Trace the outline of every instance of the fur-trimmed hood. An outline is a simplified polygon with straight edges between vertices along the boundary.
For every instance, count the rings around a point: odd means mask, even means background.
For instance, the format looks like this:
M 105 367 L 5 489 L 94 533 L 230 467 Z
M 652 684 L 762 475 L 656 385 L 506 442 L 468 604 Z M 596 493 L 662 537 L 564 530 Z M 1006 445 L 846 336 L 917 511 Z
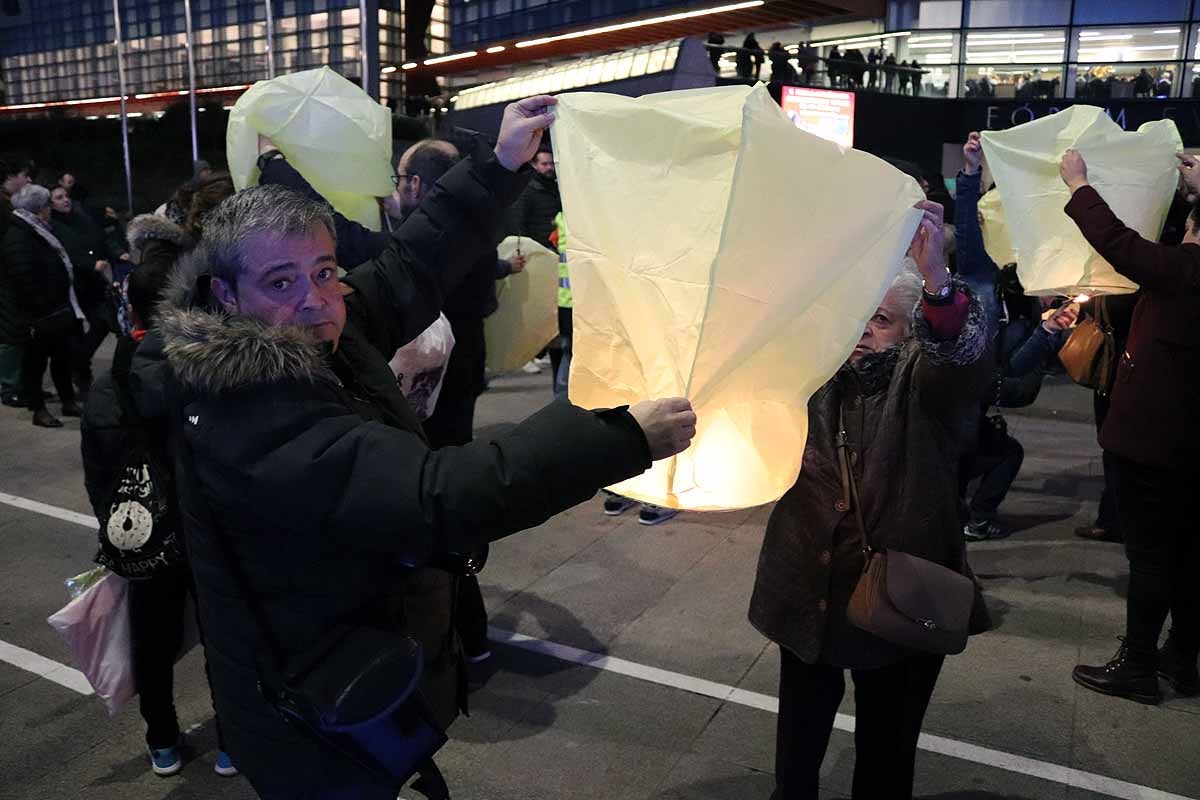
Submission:
M 326 348 L 301 328 L 267 325 L 253 318 L 231 315 L 219 307 L 208 291 L 207 256 L 202 245 L 181 257 L 173 273 L 158 314 L 158 326 L 164 339 L 164 352 L 178 380 L 188 389 L 209 395 L 246 386 L 288 380 L 312 380 L 327 368 Z
M 182 249 L 190 247 L 193 241 L 184 229 L 167 219 L 155 214 L 142 214 L 135 217 L 127 227 L 126 236 L 130 246 L 130 258 L 136 264 L 141 262 L 143 247 L 148 240 L 160 240 L 173 244 Z

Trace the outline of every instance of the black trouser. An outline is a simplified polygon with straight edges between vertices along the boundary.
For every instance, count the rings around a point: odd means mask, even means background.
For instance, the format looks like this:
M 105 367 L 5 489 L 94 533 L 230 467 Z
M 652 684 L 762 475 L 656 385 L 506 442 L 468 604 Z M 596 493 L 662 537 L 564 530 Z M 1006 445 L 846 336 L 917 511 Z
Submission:
M 1173 640 L 1183 658 L 1195 661 L 1200 650 L 1200 591 L 1195 584 L 1195 573 L 1200 564 L 1200 533 L 1186 499 L 1192 488 L 1179 469 L 1146 466 L 1115 456 L 1116 478 L 1120 504 L 1118 509 L 1130 570 L 1127 610 L 1126 643 L 1131 660 L 1143 665 L 1154 664 L 1160 635 L 1168 613 L 1172 616 Z
M 1008 434 L 998 446 L 991 445 L 987 451 L 981 449 L 971 456 L 961 477 L 964 491 L 968 482 L 977 477 L 983 476 L 969 503 L 969 518 L 973 521 L 995 518 L 998 508 L 1005 498 L 1023 463 L 1024 453 L 1023 448 L 1017 440 Z
M 484 374 L 486 362 L 486 351 L 483 319 L 459 320 L 450 320 L 455 340 L 434 412 L 422 425 L 433 449 L 466 444 L 472 440 L 475 404 L 478 396 L 484 389 Z
M 1100 500 L 1095 526 L 1110 531 L 1120 531 L 1117 498 L 1115 457 L 1107 451 L 1102 451 L 1102 459 L 1104 486 Z M 1102 427 L 1109 408 L 1109 397 L 1096 392 L 1094 396 L 1094 409 L 1097 434 Z
M 23 398 L 28 409 L 35 412 L 46 409 L 42 383 L 48 361 L 53 382 L 62 404 L 75 403 L 76 396 L 72 378 L 76 363 L 78 332 L 54 336 L 36 335 L 25 345 L 22 368 Z
M 151 749 L 161 749 L 174 746 L 180 735 L 173 695 L 174 666 L 183 642 L 187 596 L 190 590 L 190 576 L 186 569 L 173 567 L 145 580 L 129 581 L 129 605 L 135 679 L 139 696 L 140 712 L 147 726 L 146 741 Z M 215 720 L 219 747 L 224 749 L 219 720 Z
M 919 653 L 893 665 L 876 669 L 851 671 L 855 686 L 856 718 L 855 741 L 856 753 L 852 800 L 907 800 L 911 797 L 915 757 L 920 730 L 944 657 Z M 809 665 L 782 647 L 782 657 L 776 751 L 776 789 L 771 800 L 818 800 L 820 768 L 826 752 L 838 708 L 844 692 L 844 670 L 826 665 Z
M 92 361 L 96 353 L 111 330 L 110 322 L 106 316 L 104 308 L 96 306 L 86 312 L 89 326 L 87 331 L 80 336 L 76 342 L 77 350 L 74 371 L 76 383 L 82 393 L 86 394 L 90 387 L 93 375 L 92 368 Z
M 476 399 L 483 390 L 486 359 L 483 319 L 461 320 L 451 320 L 455 341 L 434 412 L 423 424 L 432 448 L 465 445 L 473 439 L 473 422 Z M 477 655 L 486 649 L 487 616 L 477 577 L 462 576 L 457 580 L 455 626 L 468 656 Z

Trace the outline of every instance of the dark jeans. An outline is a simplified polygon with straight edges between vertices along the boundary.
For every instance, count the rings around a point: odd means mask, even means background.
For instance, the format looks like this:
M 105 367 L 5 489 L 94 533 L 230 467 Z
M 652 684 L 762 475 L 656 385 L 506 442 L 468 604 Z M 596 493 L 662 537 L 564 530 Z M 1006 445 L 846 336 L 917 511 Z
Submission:
M 462 643 L 466 656 L 470 657 L 477 656 L 488 650 L 487 637 L 487 615 L 477 575 L 464 575 L 457 579 L 454 625 Z
M 1194 662 L 1200 652 L 1200 593 L 1195 584 L 1195 571 L 1200 565 L 1200 536 L 1186 499 L 1192 487 L 1179 470 L 1141 465 L 1115 455 L 1117 487 L 1120 499 L 1119 514 L 1130 570 L 1127 610 L 1126 642 L 1131 660 L 1144 664 L 1155 664 L 1158 643 L 1168 612 L 1172 615 L 1173 641 L 1183 657 Z
M 64 404 L 75 402 L 76 396 L 72 379 L 76 364 L 78 334 L 68 334 L 54 337 L 46 336 L 36 336 L 25 345 L 22 366 L 23 398 L 28 409 L 35 412 L 46 409 L 42 383 L 48 361 L 50 366 L 51 376 L 60 400 Z
M 1107 451 L 1102 451 L 1102 460 L 1104 483 L 1095 526 L 1110 531 L 1120 531 L 1117 498 L 1115 457 Z M 1108 397 L 1094 392 L 1094 409 L 1097 434 L 1102 427 L 1108 411 L 1110 402 Z
M 856 718 L 855 744 L 856 756 L 852 800 L 907 800 L 911 797 L 915 757 L 920 730 L 944 657 L 919 653 L 893 665 L 877 669 L 851 671 L 855 686 Z M 820 768 L 826 752 L 836 714 L 845 689 L 843 669 L 826 665 L 809 665 L 781 647 L 782 659 L 776 751 L 776 789 L 771 800 L 818 800 Z
M 486 354 L 483 319 L 473 320 L 450 320 L 455 340 L 434 413 L 423 424 L 432 448 L 464 445 L 472 441 L 474 412 L 478 395 L 483 391 Z M 475 576 L 462 576 L 457 581 L 454 623 L 468 656 L 479 655 L 486 647 L 487 616 L 478 581 Z
M 986 451 L 982 450 L 975 453 L 967 462 L 961 478 L 965 495 L 966 484 L 978 477 L 982 478 L 969 503 L 969 516 L 972 521 L 995 518 L 999 507 L 1005 498 L 1023 463 L 1024 451 L 1018 440 L 1007 434 L 1002 442 Z
M 177 568 L 165 571 L 145 580 L 129 581 L 129 604 L 135 678 L 139 696 L 140 712 L 147 726 L 146 740 L 149 748 L 160 749 L 175 746 L 180 734 L 173 696 L 174 666 L 183 642 L 187 595 L 190 591 L 190 576 L 186 570 Z M 218 719 L 216 724 L 219 747 L 225 749 Z

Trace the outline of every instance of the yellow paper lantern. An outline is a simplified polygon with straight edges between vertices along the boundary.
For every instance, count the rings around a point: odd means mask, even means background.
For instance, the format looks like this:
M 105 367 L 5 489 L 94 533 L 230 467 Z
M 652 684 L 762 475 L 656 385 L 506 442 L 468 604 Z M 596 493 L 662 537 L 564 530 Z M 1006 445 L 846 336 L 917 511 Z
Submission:
M 982 133 L 983 147 L 1005 210 L 1012 242 L 1017 252 L 1018 274 L 1027 294 L 1076 296 L 1132 293 L 1138 286 L 1118 273 L 1092 249 L 1064 210 L 1071 194 L 1059 176 L 1059 164 L 1066 149 L 1077 149 L 1087 161 L 1089 180 L 1123 222 L 1143 236 L 1154 241 L 1161 232 L 1178 181 L 1175 155 L 1183 146 L 1174 121 L 1166 119 L 1145 123 L 1135 132 L 1125 132 L 1098 106 L 1076 105 L 1059 112 L 1005 131 Z
M 487 368 L 495 372 L 513 371 L 525 364 L 558 335 L 557 304 L 558 272 L 558 256 L 529 237 L 507 237 L 498 247 L 498 257 L 509 261 L 519 252 L 526 260 L 525 270 L 497 282 L 498 310 L 485 320 Z
M 999 193 L 993 189 L 980 198 L 978 205 L 982 235 L 986 252 L 996 265 L 1001 267 L 1017 262 L 1017 254 L 1010 237 L 1007 220 Z
M 565 216 L 572 226 L 567 256 L 574 297 L 574 340 L 569 392 L 572 402 L 585 407 L 610 407 L 663 396 L 688 396 L 700 417 L 693 448 L 612 489 L 633 499 L 676 508 L 712 510 L 745 508 L 777 499 L 796 481 L 807 439 L 807 401 L 847 359 L 896 272 L 921 215 L 911 207 L 924 196 L 913 180 L 874 156 L 836 145 L 795 128 L 762 86 L 690 90 L 631 98 L 599 93 L 562 94 L 552 131 Z
M 368 96 L 363 90 L 329 68 L 323 67 L 258 82 L 239 98 L 229 116 L 226 138 L 227 158 L 236 190 L 258 183 L 257 163 L 259 134 L 268 136 L 296 169 L 340 213 L 375 231 L 380 229 L 380 212 L 375 198 L 390 195 L 393 189 L 391 174 L 392 123 L 390 110 Z

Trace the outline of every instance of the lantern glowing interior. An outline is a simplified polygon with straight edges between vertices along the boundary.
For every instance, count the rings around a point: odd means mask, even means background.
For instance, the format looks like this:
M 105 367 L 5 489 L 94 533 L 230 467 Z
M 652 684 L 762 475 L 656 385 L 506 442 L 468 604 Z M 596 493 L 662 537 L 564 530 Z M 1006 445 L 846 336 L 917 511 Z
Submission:
M 486 355 L 488 369 L 495 372 L 505 372 L 517 369 L 529 361 L 558 335 L 557 302 L 558 278 L 558 255 L 529 238 L 511 236 L 501 242 L 498 248 L 498 258 L 509 261 L 519 253 L 526 259 L 525 270 L 497 282 L 496 291 L 499 304 L 497 311 L 485 319 Z
M 597 93 L 562 94 L 552 132 L 569 239 L 566 256 L 574 295 L 574 331 L 570 399 L 583 407 L 610 407 L 666 396 L 689 397 L 700 419 L 692 449 L 612 488 L 622 495 L 663 506 L 702 510 L 738 509 L 776 500 L 796 481 L 806 443 L 808 398 L 845 362 L 898 268 L 921 215 L 911 207 L 924 196 L 914 181 L 879 159 L 799 131 L 760 86 L 693 90 L 651 95 L 637 99 Z
M 1059 176 L 1059 163 L 1066 149 L 1077 149 L 1087 161 L 1089 181 L 1125 224 L 1150 240 L 1158 239 L 1178 181 L 1175 155 L 1183 146 L 1174 121 L 1166 119 L 1146 123 L 1135 132 L 1126 132 L 1099 107 L 1078 104 L 1058 113 L 1003 131 L 982 133 L 983 147 L 1000 196 L 1010 236 L 1017 253 L 1018 274 L 1028 295 L 1126 294 L 1137 290 L 1137 285 L 1119 274 L 1089 246 L 1073 221 L 1063 212 L 1071 194 Z
M 325 66 L 258 82 L 239 98 L 230 114 L 226 135 L 227 157 L 234 184 L 239 191 L 258 182 L 258 134 L 266 135 L 308 181 L 339 212 L 373 230 L 380 230 L 380 212 L 375 198 L 392 194 L 391 165 L 391 112 L 345 78 Z

